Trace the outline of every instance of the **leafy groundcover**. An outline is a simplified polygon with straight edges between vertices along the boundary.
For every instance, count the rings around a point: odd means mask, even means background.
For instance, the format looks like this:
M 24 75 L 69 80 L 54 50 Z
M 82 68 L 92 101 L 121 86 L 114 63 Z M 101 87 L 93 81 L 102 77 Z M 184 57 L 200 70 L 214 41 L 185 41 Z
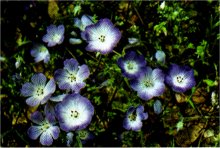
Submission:
M 46 1 L 1 1 L 1 54 L 0 58 L 1 66 L 1 146 L 16 147 L 14 146 L 33 147 L 49 146 L 54 147 L 62 146 L 81 147 L 87 146 L 96 147 L 114 146 L 121 147 L 186 147 L 211 146 L 218 147 L 220 139 L 219 124 L 219 24 L 220 7 L 218 2 L 213 0 L 203 1 L 103 1 L 56 1 L 52 0 Z

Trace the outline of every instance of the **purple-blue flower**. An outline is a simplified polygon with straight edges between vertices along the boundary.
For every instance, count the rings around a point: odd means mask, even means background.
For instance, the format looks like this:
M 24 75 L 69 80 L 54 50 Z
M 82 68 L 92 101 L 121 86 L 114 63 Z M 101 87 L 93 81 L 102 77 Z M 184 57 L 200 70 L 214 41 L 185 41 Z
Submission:
M 193 69 L 187 66 L 181 66 L 174 64 L 172 64 L 169 69 L 168 73 L 165 78 L 165 82 L 171 87 L 173 91 L 182 93 L 190 89 L 196 85 Z
M 46 78 L 44 74 L 40 73 L 36 74 L 34 74 L 31 79 L 31 82 L 28 82 L 22 85 L 21 94 L 26 97 L 30 97 L 26 100 L 26 103 L 30 106 L 36 106 L 40 104 L 40 103 L 43 104 L 47 102 L 50 97 L 55 91 L 56 87 L 55 82 L 53 78 L 52 77 L 46 85 Z
M 90 72 L 87 65 L 85 65 L 79 66 L 79 64 L 75 59 L 71 58 L 64 61 L 64 67 L 63 69 L 59 69 L 55 71 L 55 75 L 54 77 L 55 79 L 58 83 L 59 88 L 62 90 L 71 90 L 73 93 L 73 91 L 77 93 L 83 88 L 84 88 L 86 84 L 84 81 L 86 79 L 87 79 L 90 74 Z
M 149 67 L 145 67 L 147 68 L 143 69 L 138 78 L 136 79 L 131 80 L 131 87 L 136 91 L 137 91 L 139 97 L 144 100 L 148 100 L 156 96 L 158 96 L 162 95 L 165 90 L 164 78 L 164 74 L 163 74 L 162 70 L 161 70 L 157 68 L 153 70 Z
M 162 104 L 160 100 L 156 100 L 154 103 L 153 108 L 154 108 L 154 112 L 159 115 L 162 111 Z
M 127 77 L 128 78 L 137 78 L 140 74 L 144 67 L 146 66 L 146 62 L 143 55 L 137 55 L 136 52 L 132 51 L 131 51 L 126 54 L 125 55 L 122 59 L 122 57 L 118 59 L 117 64 L 118 62 L 118 65 L 121 69 L 123 76 Z
M 56 45 L 57 43 L 58 45 L 62 43 L 64 39 L 64 32 L 65 30 L 64 25 L 60 25 L 57 27 L 54 25 L 49 25 L 51 26 L 47 27 L 47 34 L 43 36 L 42 40 L 46 43 L 48 43 L 47 45 L 48 47 L 52 47 Z
M 53 139 L 57 139 L 59 136 L 60 131 L 59 127 L 55 125 L 56 123 L 55 117 L 51 114 L 46 114 L 45 117 L 46 115 L 45 120 L 42 115 L 39 111 L 35 111 L 31 116 L 30 120 L 36 124 L 37 124 L 30 127 L 27 132 L 29 137 L 34 140 L 36 140 L 40 135 L 40 143 L 43 145 L 49 146 L 52 145 L 53 141 Z
M 108 19 L 100 19 L 96 24 L 90 25 L 85 28 L 85 38 L 88 43 L 88 45 L 85 50 L 99 52 L 102 54 L 106 54 L 112 52 L 113 48 L 116 46 L 119 41 L 121 37 L 121 33 L 118 28 L 115 27 L 112 22 Z
M 43 60 L 45 62 L 43 63 L 48 63 L 50 59 L 50 55 L 48 50 L 45 46 L 41 44 L 38 44 L 34 46 L 30 53 L 31 53 L 31 56 L 35 58 L 35 60 L 34 58 L 35 62 L 39 62 Z
M 123 122 L 123 127 L 128 130 L 137 131 L 139 131 L 142 127 L 142 120 L 146 120 L 148 117 L 148 112 L 144 113 L 144 107 L 141 105 L 140 104 L 137 108 L 133 107 L 134 106 L 129 107 L 128 112 L 127 110 L 126 116 Z
M 55 111 L 57 115 L 58 121 L 59 119 L 60 128 L 66 132 L 78 130 L 85 129 L 90 123 L 94 114 L 94 108 L 90 101 L 86 98 L 82 96 L 79 94 L 70 94 L 72 95 L 68 95 L 62 102 L 58 103 L 55 107 Z

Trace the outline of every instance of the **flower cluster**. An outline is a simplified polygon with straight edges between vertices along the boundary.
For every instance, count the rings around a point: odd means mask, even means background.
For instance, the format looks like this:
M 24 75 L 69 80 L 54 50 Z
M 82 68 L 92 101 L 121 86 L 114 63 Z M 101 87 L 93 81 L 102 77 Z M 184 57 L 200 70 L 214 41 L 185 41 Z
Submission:
M 59 137 L 60 129 L 66 132 L 74 131 L 84 129 L 89 125 L 92 119 L 94 112 L 94 108 L 90 101 L 85 97 L 81 96 L 79 93 L 82 88 L 86 85 L 83 81 L 88 77 L 90 73 L 87 65 L 79 66 L 79 63 L 74 59 L 68 59 L 64 61 L 64 69 L 57 70 L 54 75 L 55 79 L 51 78 L 47 84 L 46 81 L 46 77 L 43 73 L 34 74 L 31 78 L 31 82 L 28 82 L 22 85 L 21 94 L 26 97 L 30 97 L 25 102 L 30 106 L 37 106 L 40 104 L 46 104 L 44 110 L 45 120 L 39 111 L 34 112 L 31 116 L 31 121 L 38 125 L 31 126 L 28 130 L 28 134 L 31 139 L 36 140 L 40 135 L 40 144 L 50 146 L 53 142 L 55 140 Z M 51 96 L 55 92 L 56 86 L 55 81 L 57 82 L 60 89 L 69 89 L 78 93 L 72 94 L 61 94 L 57 96 Z M 49 103 L 49 101 L 58 102 L 55 107 Z M 58 120 L 59 126 L 57 124 L 56 119 Z
M 146 67 L 146 62 L 143 55 L 138 55 L 133 51 L 128 51 L 124 57 L 120 57 L 117 62 L 120 69 L 121 69 L 122 75 L 130 80 L 130 85 L 133 90 L 137 91 L 137 94 L 141 99 L 146 100 L 152 99 L 154 97 L 158 97 L 162 95 L 165 90 L 165 83 L 169 85 L 174 92 L 182 93 L 190 89 L 195 85 L 195 81 L 194 77 L 193 70 L 186 66 L 181 66 L 174 64 L 171 65 L 166 75 L 161 69 L 157 68 L 153 69 L 147 65 Z M 141 120 L 143 120 L 146 118 L 141 118 L 141 114 L 138 106 L 136 113 L 134 106 L 128 109 L 123 125 L 125 129 L 130 130 L 139 131 L 142 126 Z M 166 54 L 162 51 L 156 51 L 155 57 L 158 63 L 163 65 L 165 64 L 165 60 Z M 154 112 L 159 115 L 162 111 L 162 106 L 161 101 L 157 100 L 154 105 Z M 140 110 L 143 112 L 143 109 Z

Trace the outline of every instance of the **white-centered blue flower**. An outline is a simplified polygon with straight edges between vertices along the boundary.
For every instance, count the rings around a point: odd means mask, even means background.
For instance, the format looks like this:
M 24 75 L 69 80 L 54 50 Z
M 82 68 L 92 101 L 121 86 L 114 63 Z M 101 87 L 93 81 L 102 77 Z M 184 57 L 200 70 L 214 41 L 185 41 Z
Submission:
M 55 71 L 54 77 L 55 79 L 58 83 L 59 88 L 63 90 L 70 90 L 73 92 L 78 93 L 81 89 L 85 87 L 86 83 L 85 84 L 84 80 L 87 79 L 90 74 L 90 72 L 87 65 L 85 65 L 79 66 L 79 64 L 75 59 L 71 58 L 64 61 L 64 67 L 63 69 L 59 69 Z
M 60 131 L 59 127 L 55 125 L 56 123 L 55 117 L 51 114 L 46 114 L 45 117 L 46 115 L 45 120 L 42 115 L 38 110 L 31 115 L 31 121 L 37 124 L 30 127 L 27 132 L 29 137 L 34 140 L 36 140 L 40 135 L 40 143 L 43 145 L 49 146 L 52 145 L 53 141 L 53 139 L 58 139 Z
M 187 66 L 181 66 L 174 64 L 172 64 L 169 69 L 168 74 L 166 76 L 165 80 L 166 82 L 173 90 L 174 91 L 182 93 L 190 89 L 196 85 L 193 69 Z
M 140 104 L 137 108 L 133 107 L 134 106 L 129 107 L 128 112 L 127 110 L 126 116 L 123 122 L 123 127 L 128 130 L 139 131 L 141 129 L 143 124 L 142 125 L 142 120 L 146 120 L 148 117 L 148 112 L 144 113 L 144 107 L 141 105 Z
M 55 111 L 57 115 L 58 121 L 59 119 L 60 128 L 66 132 L 78 130 L 85 129 L 90 123 L 94 114 L 94 108 L 90 101 L 86 98 L 82 96 L 79 94 L 70 94 L 72 95 L 68 95 L 62 102 L 58 103 L 55 107 Z
M 158 96 L 162 95 L 165 90 L 164 78 L 164 74 L 163 74 L 162 70 L 161 70 L 157 68 L 153 70 L 149 67 L 145 67 L 147 68 L 143 69 L 141 73 L 138 78 L 134 79 L 130 81 L 132 83 L 130 83 L 133 90 L 137 91 L 139 97 L 144 100 L 148 100 L 156 96 Z
M 40 103 L 43 104 L 47 102 L 50 97 L 55 91 L 56 87 L 55 82 L 53 78 L 51 78 L 49 82 L 46 85 L 46 78 L 44 74 L 40 73 L 38 74 L 34 74 L 31 79 L 31 82 L 28 82 L 22 85 L 21 94 L 26 97 L 29 97 L 26 101 L 27 104 L 31 106 L 36 106 L 40 104 Z
M 50 59 L 50 55 L 48 50 L 45 46 L 41 44 L 38 44 L 36 45 L 32 48 L 30 54 L 31 52 L 31 57 L 32 55 L 35 59 L 34 58 L 35 62 L 45 61 L 44 62 L 44 63 L 48 63 L 48 62 Z
M 58 44 L 58 45 L 62 43 L 64 39 L 64 32 L 65 30 L 64 25 L 60 25 L 57 27 L 54 25 L 49 25 L 51 26 L 47 27 L 47 34 L 43 36 L 42 40 L 46 43 L 48 43 L 47 45 L 48 47 L 52 47 Z
M 102 54 L 106 54 L 112 52 L 113 48 L 116 46 L 119 41 L 121 37 L 121 33 L 118 28 L 114 27 L 113 23 L 108 19 L 101 19 L 95 24 L 93 24 L 86 27 L 84 33 L 85 39 L 88 43 L 88 45 L 86 48 L 86 50 L 90 51 L 94 51 L 99 52 Z

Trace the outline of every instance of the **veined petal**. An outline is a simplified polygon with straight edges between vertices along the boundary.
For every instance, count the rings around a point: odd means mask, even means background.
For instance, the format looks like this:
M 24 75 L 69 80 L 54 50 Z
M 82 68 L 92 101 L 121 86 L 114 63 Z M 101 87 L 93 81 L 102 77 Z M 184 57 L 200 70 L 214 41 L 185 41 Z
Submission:
M 44 74 L 40 73 L 36 74 L 34 74 L 31 79 L 32 83 L 37 86 L 45 86 L 46 82 L 46 78 Z
M 45 95 L 47 95 L 51 94 L 55 92 L 56 87 L 55 83 L 54 78 L 51 78 L 49 82 L 47 84 L 44 89 Z
M 64 61 L 64 69 L 66 69 L 70 72 L 74 72 L 74 71 L 78 70 L 78 65 L 79 65 L 77 61 L 75 59 L 71 58 L 72 59 L 68 59 Z
M 30 97 L 26 99 L 26 103 L 30 106 L 35 106 L 39 105 L 41 100 L 33 96 L 34 97 Z
M 32 126 L 28 129 L 27 133 L 30 138 L 34 140 L 36 140 L 40 135 L 43 131 L 42 129 L 41 131 L 41 126 Z
M 26 97 L 32 96 L 34 92 L 34 87 L 32 83 L 26 83 L 22 85 L 21 94 Z
M 48 146 L 52 145 L 53 141 L 52 135 L 51 134 L 49 130 L 46 130 L 45 133 L 44 131 L 40 137 L 40 143 L 43 145 L 47 145 Z
M 90 72 L 88 66 L 84 64 L 85 65 L 83 65 L 79 67 L 79 71 L 77 73 L 77 78 L 78 78 L 82 81 L 88 78 L 90 74 Z
M 52 126 L 48 129 L 50 131 L 50 135 L 54 138 L 52 139 L 58 139 L 60 131 L 60 130 L 58 126 Z
M 37 111 L 35 111 L 35 112 L 31 114 L 30 119 L 31 121 L 39 125 L 41 125 L 44 120 L 44 119 L 41 112 Z

